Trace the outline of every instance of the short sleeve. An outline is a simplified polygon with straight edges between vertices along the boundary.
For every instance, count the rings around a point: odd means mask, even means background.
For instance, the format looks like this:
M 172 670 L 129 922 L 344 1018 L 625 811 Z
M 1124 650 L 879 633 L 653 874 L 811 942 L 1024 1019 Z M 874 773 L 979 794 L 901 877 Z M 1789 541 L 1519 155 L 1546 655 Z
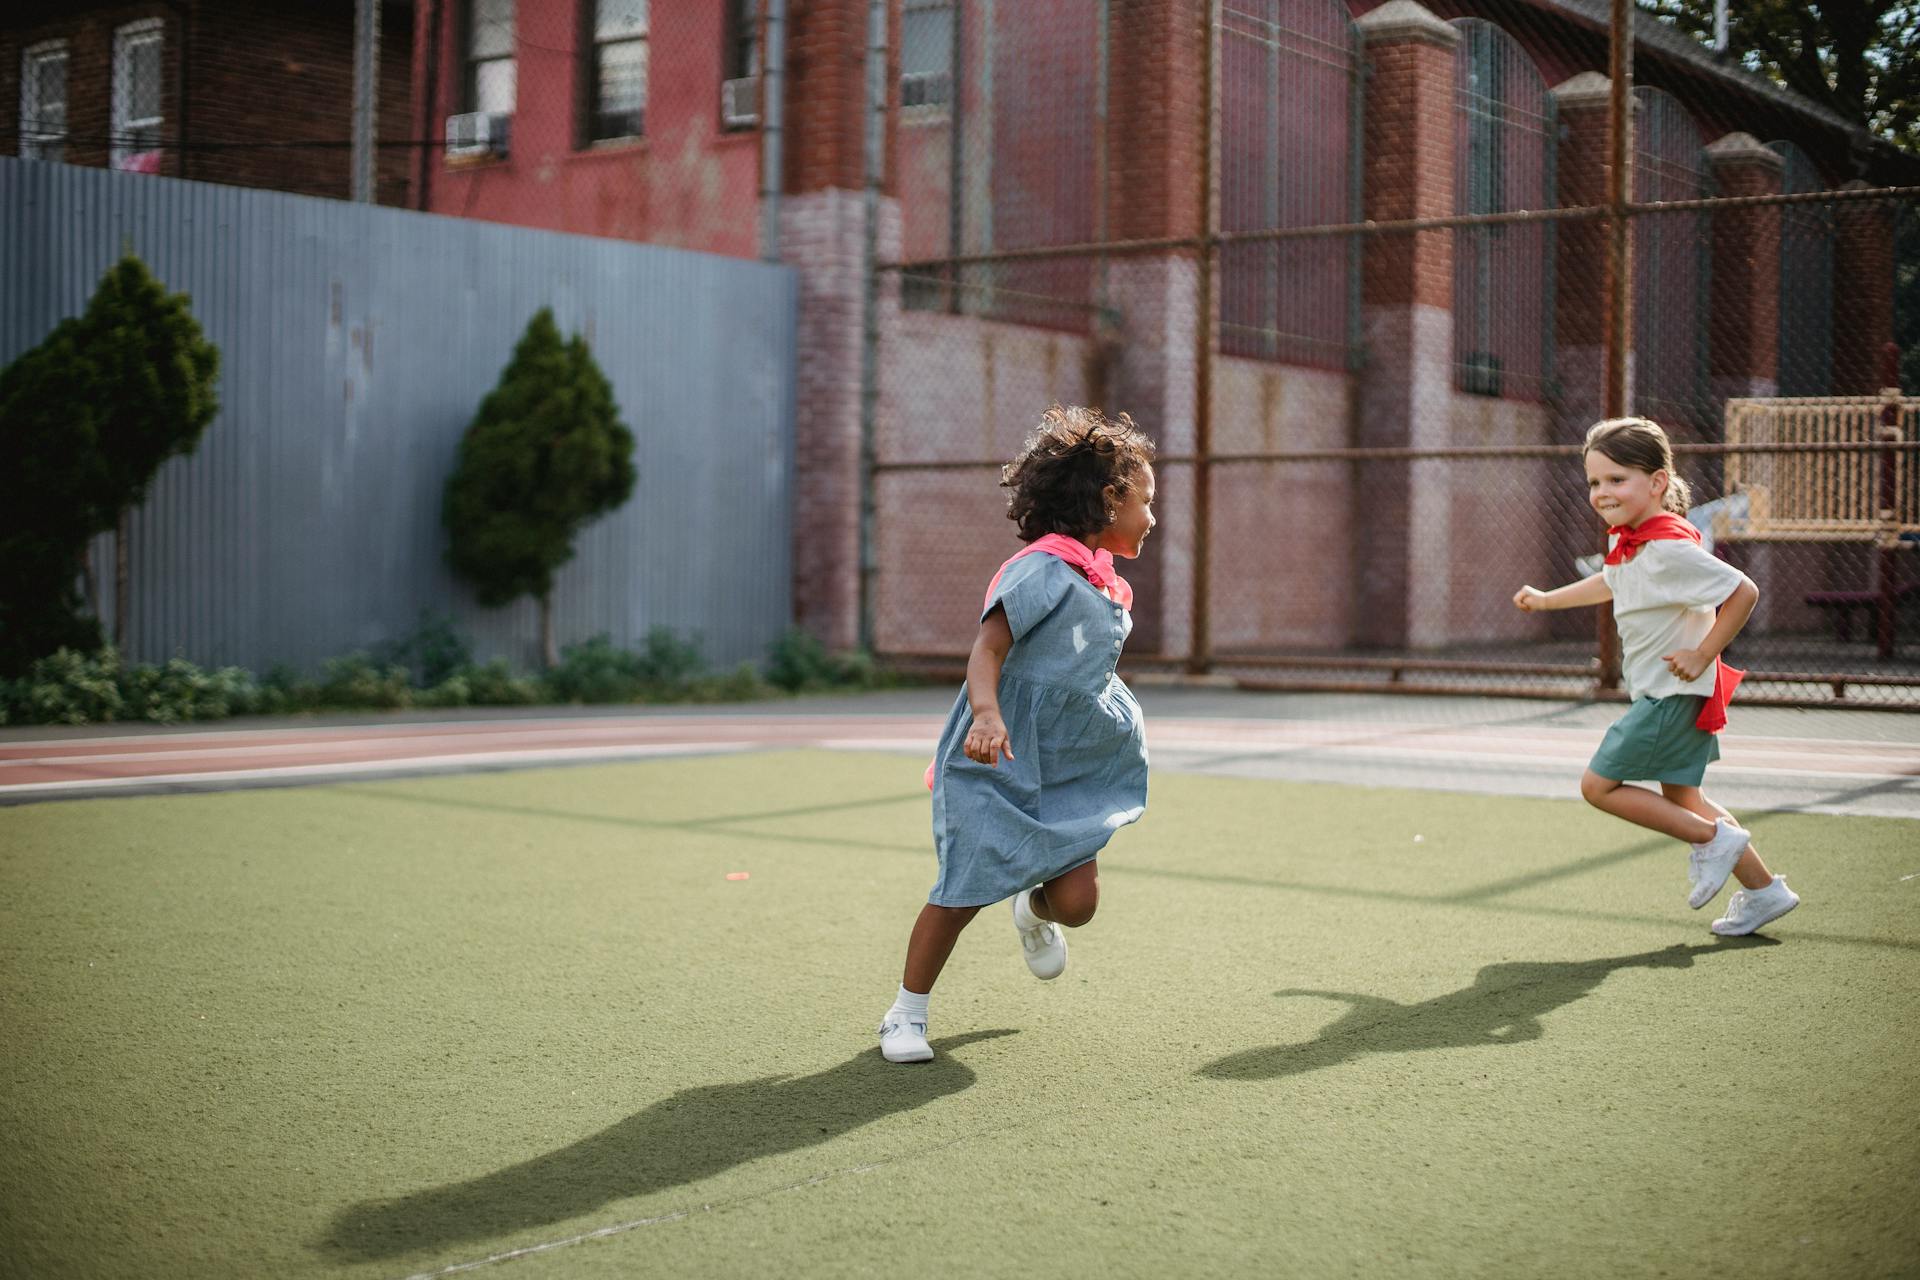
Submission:
M 1019 640 L 1057 607 L 1071 587 L 1069 576 L 1073 571 L 1057 558 L 1044 552 L 1020 557 L 1005 568 L 983 610 L 982 622 L 996 605 L 1004 608 L 1013 638 Z
M 1651 574 L 1646 578 L 1650 603 L 1670 604 L 1688 608 L 1714 608 L 1724 603 L 1744 579 L 1739 570 L 1703 550 L 1699 545 L 1687 540 L 1666 540 L 1643 547 L 1641 555 L 1652 553 Z

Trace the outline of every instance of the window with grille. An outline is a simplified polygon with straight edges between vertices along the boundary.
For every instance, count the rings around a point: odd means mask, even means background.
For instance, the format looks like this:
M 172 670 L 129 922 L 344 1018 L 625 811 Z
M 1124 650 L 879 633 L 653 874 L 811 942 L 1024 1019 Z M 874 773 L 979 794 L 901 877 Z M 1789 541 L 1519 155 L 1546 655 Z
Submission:
M 58 161 L 64 159 L 67 130 L 67 91 L 68 49 L 65 41 L 50 41 L 28 47 L 22 56 L 19 154 L 24 158 L 37 158 Z
M 732 0 L 727 31 L 723 79 L 730 80 L 758 76 L 761 70 L 760 60 L 758 11 L 761 0 Z
M 155 18 L 119 26 L 114 35 L 110 162 L 115 169 L 151 172 L 157 170 L 162 119 L 162 21 Z
M 516 108 L 517 76 L 515 56 L 515 0 L 472 0 L 468 13 L 465 104 L 468 111 L 512 116 Z
M 1633 222 L 1630 267 L 1633 276 L 1632 411 L 1657 420 L 1671 431 L 1677 426 L 1709 439 L 1721 420 L 1708 386 L 1708 306 L 1711 292 L 1712 214 L 1700 209 L 1639 215 Z M 1715 195 L 1702 129 L 1679 99 L 1664 90 L 1644 85 L 1635 87 L 1633 199 L 1643 203 L 1697 200 Z
M 1357 221 L 1355 84 L 1362 63 L 1346 5 L 1336 0 L 1226 0 L 1221 4 L 1217 69 L 1219 225 L 1229 235 Z M 1222 246 L 1218 253 L 1219 346 L 1222 354 L 1325 369 L 1346 369 L 1357 351 L 1353 297 L 1358 265 L 1355 246 L 1336 237 L 1250 240 Z
M 1460 37 L 1455 54 L 1456 151 L 1455 158 L 1456 213 L 1483 215 L 1546 207 L 1551 201 L 1556 127 L 1552 98 L 1528 54 L 1499 26 L 1481 19 L 1456 19 L 1451 24 Z M 1470 394 L 1539 401 L 1546 399 L 1552 373 L 1550 223 L 1463 226 L 1455 231 L 1453 304 L 1455 388 Z
M 593 0 L 590 50 L 587 134 L 589 142 L 642 136 L 648 83 L 649 0 Z
M 901 58 L 901 104 L 904 109 L 943 109 L 952 97 L 954 41 L 957 7 L 949 0 L 908 0 L 903 15 Z

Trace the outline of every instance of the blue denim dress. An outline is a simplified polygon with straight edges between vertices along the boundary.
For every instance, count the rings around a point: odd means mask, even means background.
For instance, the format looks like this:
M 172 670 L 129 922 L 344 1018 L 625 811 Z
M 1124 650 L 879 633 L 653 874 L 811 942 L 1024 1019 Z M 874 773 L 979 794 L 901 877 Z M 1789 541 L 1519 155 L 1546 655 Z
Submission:
M 998 699 L 1015 758 L 990 766 L 967 759 L 963 745 L 974 720 L 964 687 L 948 717 L 935 757 L 931 821 L 940 871 L 929 902 L 951 907 L 988 905 L 1091 860 L 1119 828 L 1137 821 L 1146 807 L 1148 765 L 1140 706 L 1114 669 L 1132 625 L 1131 615 L 1063 561 L 1049 554 L 1032 554 L 1007 565 L 982 616 L 999 604 L 1005 611 L 1014 641 L 1002 669 Z

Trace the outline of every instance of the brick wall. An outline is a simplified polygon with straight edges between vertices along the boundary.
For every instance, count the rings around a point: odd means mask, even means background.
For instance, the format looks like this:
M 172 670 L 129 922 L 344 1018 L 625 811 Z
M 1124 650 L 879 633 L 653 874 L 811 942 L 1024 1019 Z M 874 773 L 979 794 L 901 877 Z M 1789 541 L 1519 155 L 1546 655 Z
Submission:
M 792 0 L 788 12 L 786 144 L 783 154 L 783 185 L 788 194 L 836 188 L 858 191 L 864 184 L 863 166 L 867 0 Z M 892 31 L 898 32 L 898 13 L 892 16 Z
M 1708 311 L 1710 371 L 1715 398 L 1773 394 L 1778 385 L 1780 292 L 1781 208 L 1774 206 L 1717 210 L 1712 216 L 1711 304 Z M 1778 194 L 1785 162 L 1750 135 L 1737 132 L 1707 147 L 1718 195 L 1732 197 Z
M 1874 394 L 1882 387 L 1882 349 L 1892 338 L 1893 243 L 1894 211 L 1886 203 L 1855 201 L 1834 205 L 1833 376 L 1835 394 Z M 1853 182 L 1846 185 L 1856 189 L 1864 184 Z
M 114 31 L 127 23 L 156 18 L 163 21 L 161 110 L 163 137 L 174 138 L 179 116 L 178 75 L 179 31 L 166 5 L 156 2 L 108 5 L 62 11 L 39 5 L 23 6 L 17 20 L 10 17 L 0 35 L 0 91 L 0 145 L 8 155 L 18 154 L 21 67 L 23 49 L 47 40 L 65 40 L 68 46 L 67 115 L 69 142 L 64 156 L 68 163 L 105 168 L 109 161 L 108 139 L 112 128 L 111 92 Z M 162 157 L 161 173 L 176 174 L 177 157 L 170 152 Z
M 1112 65 L 1108 131 L 1110 227 L 1112 237 L 1120 240 L 1192 235 L 1199 229 L 1200 123 L 1204 9 L 1190 0 L 1112 0 L 1110 21 Z
M 1454 71 L 1451 51 L 1423 40 L 1410 39 L 1368 47 L 1371 72 L 1365 115 L 1365 202 L 1367 218 L 1379 221 L 1447 216 L 1454 213 Z M 1363 295 L 1368 305 L 1419 304 L 1450 308 L 1453 288 L 1452 232 L 1435 231 L 1409 236 L 1377 237 L 1367 245 Z
M 335 143 L 352 139 L 354 4 L 260 6 L 243 0 L 202 0 L 193 9 L 187 36 L 191 138 L 211 144 L 264 138 L 276 142 Z M 340 146 L 292 150 L 219 148 L 190 154 L 188 176 L 203 180 L 342 198 L 351 195 L 351 149 Z M 381 70 L 376 132 L 383 139 L 412 140 L 409 106 L 412 31 L 405 6 L 383 5 L 380 38 Z M 381 148 L 377 160 L 377 194 L 380 204 L 408 204 L 413 157 L 407 148 Z
M 516 9 L 516 98 L 506 157 L 448 159 L 436 153 L 425 172 L 425 206 L 433 211 L 574 233 L 633 239 L 740 257 L 757 257 L 762 246 L 758 206 L 761 136 L 757 129 L 723 129 L 720 115 L 725 9 L 713 0 L 653 0 L 649 7 L 648 72 L 643 135 L 587 143 L 583 126 L 588 58 L 585 0 L 521 0 Z M 420 0 L 415 9 L 413 129 L 430 138 L 443 136 L 447 117 L 465 111 L 464 0 Z M 789 85 L 789 112 L 803 101 L 805 86 Z M 804 24 L 795 22 L 794 32 L 806 42 Z
M 260 5 L 241 0 L 198 0 L 178 6 L 158 3 L 96 6 L 77 13 L 28 8 L 25 21 L 0 31 L 0 111 L 7 154 L 17 153 L 21 51 L 45 39 L 65 39 L 69 45 L 67 162 L 98 167 L 108 164 L 114 30 L 129 22 L 155 17 L 163 22 L 161 106 L 161 173 L 177 177 L 340 198 L 349 196 L 352 126 L 354 6 L 351 0 L 295 5 Z M 389 6 L 382 20 L 380 136 L 408 140 L 412 127 L 408 107 L 411 31 L 402 6 Z M 383 149 L 378 160 L 378 198 L 385 204 L 407 203 L 411 156 L 402 148 Z

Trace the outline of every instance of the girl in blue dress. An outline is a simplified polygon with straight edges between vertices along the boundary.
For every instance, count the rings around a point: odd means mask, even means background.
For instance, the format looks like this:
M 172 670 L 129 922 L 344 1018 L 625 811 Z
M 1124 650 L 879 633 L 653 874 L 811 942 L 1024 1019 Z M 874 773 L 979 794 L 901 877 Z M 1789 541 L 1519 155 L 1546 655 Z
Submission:
M 1146 805 L 1147 761 L 1140 707 L 1114 669 L 1131 626 L 1131 590 L 1113 569 L 1113 557 L 1136 558 L 1154 524 L 1153 443 L 1123 414 L 1109 421 L 1094 409 L 1054 407 L 1002 473 L 1010 517 L 1027 547 L 1005 563 L 990 585 L 968 663 L 966 687 L 955 701 L 928 773 L 939 875 L 910 935 L 902 985 L 879 1030 L 883 1057 L 892 1062 L 925 1062 L 934 1056 L 927 1039 L 929 993 L 961 932 L 982 907 L 1007 899 L 1029 970 L 1042 979 L 1056 978 L 1067 966 L 1066 928 L 1090 921 L 1098 901 L 1097 855 L 1115 831 L 1140 819 Z

